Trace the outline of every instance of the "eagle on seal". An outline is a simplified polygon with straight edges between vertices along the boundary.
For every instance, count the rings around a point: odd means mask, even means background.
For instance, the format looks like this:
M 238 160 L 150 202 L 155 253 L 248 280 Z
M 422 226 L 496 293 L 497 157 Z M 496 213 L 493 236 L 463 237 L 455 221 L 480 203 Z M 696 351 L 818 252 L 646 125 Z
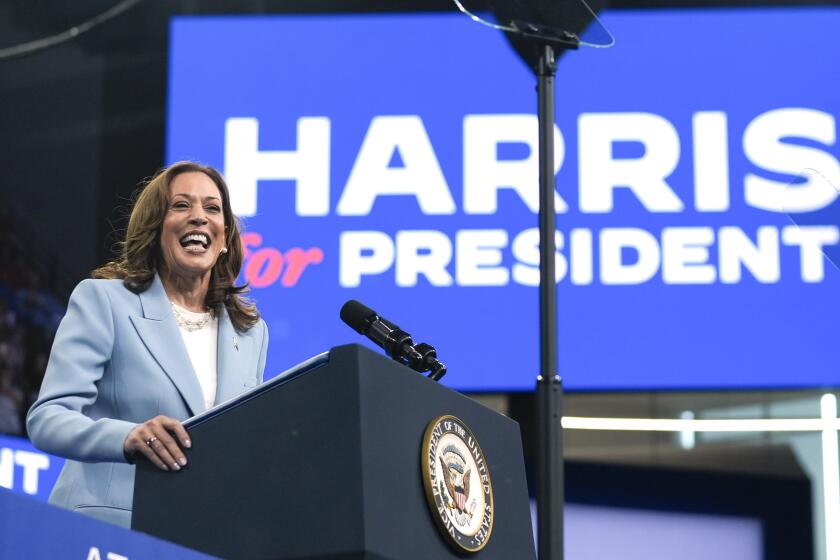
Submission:
M 457 459 L 445 461 L 443 457 L 439 455 L 439 460 L 442 468 L 444 481 L 449 495 L 452 499 L 448 507 L 459 510 L 458 511 L 471 517 L 471 515 L 466 509 L 466 502 L 469 495 L 470 487 L 471 469 L 464 469 L 465 465 L 461 456 L 456 453 Z

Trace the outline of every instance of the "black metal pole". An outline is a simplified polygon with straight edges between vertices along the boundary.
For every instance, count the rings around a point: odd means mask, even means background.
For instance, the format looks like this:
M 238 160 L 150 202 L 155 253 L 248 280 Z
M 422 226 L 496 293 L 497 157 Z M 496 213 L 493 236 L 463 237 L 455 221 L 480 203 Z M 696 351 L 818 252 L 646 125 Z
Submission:
M 554 134 L 555 108 L 554 80 L 556 71 L 555 52 L 551 45 L 542 45 L 538 69 L 538 96 L 540 205 L 539 220 L 540 242 L 540 337 L 541 373 L 537 382 L 538 462 L 537 493 L 538 519 L 538 551 L 540 560 L 563 560 L 563 522 L 564 482 L 561 416 L 562 386 L 557 367 L 557 312 L 555 270 L 555 219 Z

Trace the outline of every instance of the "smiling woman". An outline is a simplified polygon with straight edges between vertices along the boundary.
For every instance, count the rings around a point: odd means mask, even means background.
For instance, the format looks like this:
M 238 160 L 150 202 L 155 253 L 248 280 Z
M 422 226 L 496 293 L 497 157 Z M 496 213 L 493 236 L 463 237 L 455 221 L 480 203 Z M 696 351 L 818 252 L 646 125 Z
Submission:
M 208 176 L 200 172 L 187 172 L 176 176 L 170 185 L 170 200 L 169 209 L 163 222 L 161 234 L 161 252 L 163 257 L 161 265 L 161 274 L 172 282 L 202 282 L 208 275 L 218 256 L 226 252 L 225 241 L 225 224 L 223 216 L 221 195 L 218 188 Z M 192 304 L 202 307 L 198 311 L 203 311 L 204 303 L 203 299 Z
M 82 281 L 73 293 L 55 339 L 39 397 L 28 414 L 27 425 L 32 442 L 42 450 L 69 458 L 50 497 L 50 502 L 124 526 L 130 526 L 135 459 L 149 460 L 162 470 L 177 472 L 186 465 L 191 440 L 180 422 L 230 398 L 262 381 L 268 338 L 266 327 L 254 305 L 243 298 L 246 287 L 234 285 L 244 259 L 238 221 L 231 211 L 228 190 L 223 177 L 216 169 L 191 162 L 180 162 L 160 171 L 141 191 L 133 207 L 120 257 L 93 272 L 94 279 Z

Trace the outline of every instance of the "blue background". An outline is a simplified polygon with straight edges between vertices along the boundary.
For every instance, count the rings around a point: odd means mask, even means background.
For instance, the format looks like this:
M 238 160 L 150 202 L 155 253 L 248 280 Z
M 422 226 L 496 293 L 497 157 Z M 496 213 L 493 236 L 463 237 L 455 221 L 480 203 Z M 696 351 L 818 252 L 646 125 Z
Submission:
M 338 238 L 343 230 L 379 230 L 393 236 L 399 230 L 431 229 L 445 232 L 453 241 L 456 230 L 503 228 L 513 237 L 538 222 L 514 192 L 500 192 L 498 214 L 484 216 L 466 215 L 462 208 L 462 122 L 466 114 L 536 113 L 535 78 L 501 35 L 456 14 L 423 15 L 177 18 L 172 22 L 167 160 L 195 159 L 223 168 L 224 122 L 232 116 L 260 119 L 259 150 L 295 150 L 297 118 L 327 115 L 331 120 L 331 205 L 328 217 L 296 217 L 292 184 L 260 183 L 258 214 L 246 220 L 247 230 L 262 234 L 265 247 L 322 247 L 325 261 L 308 269 L 293 289 L 277 285 L 251 291 L 271 330 L 267 377 L 332 346 L 360 339 L 338 319 L 338 310 L 346 299 L 358 298 L 421 340 L 432 343 L 450 370 L 444 383 L 463 391 L 532 390 L 539 371 L 538 289 L 513 284 L 503 287 L 431 287 L 421 276 L 417 288 L 396 288 L 393 272 L 363 278 L 358 289 L 338 286 Z M 563 56 L 558 67 L 557 123 L 565 138 L 566 156 L 556 182 L 571 211 L 558 217 L 558 230 L 605 227 L 642 227 L 658 237 L 664 226 L 737 226 L 753 238 L 759 225 L 790 226 L 788 217 L 746 206 L 742 179 L 748 172 L 774 178 L 745 159 L 741 138 L 748 123 L 764 111 L 802 106 L 839 115 L 836 29 L 840 28 L 840 11 L 828 9 L 764 10 L 622 12 L 605 14 L 602 21 L 618 40 L 614 49 L 584 49 Z M 660 276 L 637 286 L 570 285 L 568 278 L 559 285 L 559 368 L 568 390 L 592 390 L 836 386 L 840 376 L 833 350 L 840 317 L 840 272 L 828 265 L 822 283 L 806 284 L 800 279 L 798 248 L 781 246 L 781 281 L 762 285 L 746 271 L 739 285 L 664 285 Z M 660 114 L 678 129 L 681 146 L 680 164 L 668 182 L 687 207 L 682 213 L 651 214 L 629 193 L 617 192 L 613 213 L 584 215 L 577 210 L 577 116 L 584 112 L 636 112 Z M 368 217 L 336 216 L 335 208 L 372 117 L 379 115 L 420 115 L 458 208 L 453 216 L 424 216 L 413 197 L 379 197 Z M 731 208 L 724 213 L 699 213 L 693 209 L 692 113 L 721 110 L 728 115 Z M 515 263 L 509 249 L 504 252 L 507 267 Z M 713 245 L 709 262 L 717 261 Z

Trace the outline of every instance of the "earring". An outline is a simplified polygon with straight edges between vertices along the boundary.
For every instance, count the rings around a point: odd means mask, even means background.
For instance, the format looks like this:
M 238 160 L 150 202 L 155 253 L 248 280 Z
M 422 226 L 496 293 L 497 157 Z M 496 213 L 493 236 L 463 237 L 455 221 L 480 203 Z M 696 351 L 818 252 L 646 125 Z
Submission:
M 220 254 L 224 255 L 225 254 L 229 251 L 228 250 L 226 247 L 223 247 L 220 252 Z

